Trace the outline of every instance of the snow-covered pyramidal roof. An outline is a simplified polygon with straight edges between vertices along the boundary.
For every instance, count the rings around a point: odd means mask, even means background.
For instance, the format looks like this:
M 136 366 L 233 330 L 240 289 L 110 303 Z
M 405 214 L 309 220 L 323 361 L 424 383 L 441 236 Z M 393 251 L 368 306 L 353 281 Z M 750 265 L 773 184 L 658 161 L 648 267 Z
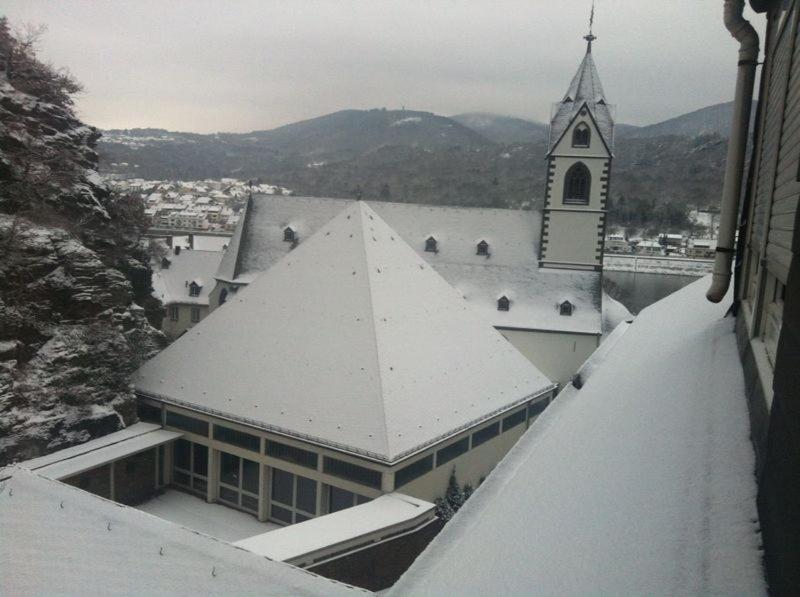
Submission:
M 135 382 L 138 392 L 208 411 L 220 411 L 230 418 L 392 463 L 458 430 L 465 428 L 553 387 L 550 381 L 484 320 L 475 313 L 462 297 L 365 203 L 353 203 L 210 316 L 137 371 Z
M 549 149 L 551 152 L 584 104 L 588 107 L 607 146 L 611 151 L 613 144 L 613 116 L 604 93 L 598 72 L 593 59 L 590 44 L 586 53 L 564 96 L 558 106 L 551 122 Z

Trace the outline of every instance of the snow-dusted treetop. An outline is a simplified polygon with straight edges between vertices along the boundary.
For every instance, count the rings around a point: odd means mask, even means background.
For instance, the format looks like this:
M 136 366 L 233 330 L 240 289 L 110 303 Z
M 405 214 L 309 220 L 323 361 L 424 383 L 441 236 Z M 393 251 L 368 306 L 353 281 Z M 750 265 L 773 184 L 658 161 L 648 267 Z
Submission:
M 364 202 L 351 205 L 235 296 L 140 369 L 135 378 L 136 391 L 204 410 L 219 411 L 240 421 L 391 463 L 553 388 L 549 380 L 469 306 L 457 292 Z
M 620 594 L 624 595 L 763 594 L 765 589 L 759 544 L 754 466 L 744 385 L 731 318 L 725 318 L 726 302 L 714 305 L 704 299 L 708 279 L 702 279 L 642 311 L 622 336 L 609 339 L 610 350 L 601 347 L 591 367 L 581 369 L 586 378 L 580 391 L 569 385 L 545 411 L 393 588 L 395 595 L 515 595 L 532 593 L 553 595 Z

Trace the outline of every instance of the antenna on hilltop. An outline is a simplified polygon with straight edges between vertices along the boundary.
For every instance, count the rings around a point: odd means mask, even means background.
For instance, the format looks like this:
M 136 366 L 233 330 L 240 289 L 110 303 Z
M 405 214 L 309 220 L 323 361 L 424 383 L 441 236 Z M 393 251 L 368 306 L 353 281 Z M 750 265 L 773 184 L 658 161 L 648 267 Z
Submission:
M 587 42 L 587 53 L 591 53 L 592 40 L 598 39 L 593 34 L 593 25 L 595 6 L 595 2 L 596 1 L 592 0 L 592 4 L 591 9 L 589 23 L 589 32 L 584 38 Z

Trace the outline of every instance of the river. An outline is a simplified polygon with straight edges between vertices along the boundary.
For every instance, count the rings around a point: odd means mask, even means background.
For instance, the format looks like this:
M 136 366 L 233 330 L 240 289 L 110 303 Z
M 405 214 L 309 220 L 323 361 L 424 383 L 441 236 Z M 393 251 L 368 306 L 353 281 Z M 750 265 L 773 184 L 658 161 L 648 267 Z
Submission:
M 610 271 L 604 271 L 603 275 L 604 279 L 603 286 L 608 294 L 626 306 L 631 313 L 638 314 L 642 309 L 676 291 L 699 278 L 694 276 Z

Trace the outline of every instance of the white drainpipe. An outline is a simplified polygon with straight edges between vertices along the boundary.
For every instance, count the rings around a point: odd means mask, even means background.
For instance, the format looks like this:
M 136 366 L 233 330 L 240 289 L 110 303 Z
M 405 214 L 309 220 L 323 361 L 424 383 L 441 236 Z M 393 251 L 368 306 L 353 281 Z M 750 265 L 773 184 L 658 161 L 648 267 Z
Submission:
M 711 286 L 706 295 L 707 299 L 712 302 L 720 302 L 726 294 L 730 283 L 732 262 L 734 254 L 734 244 L 748 135 L 755 76 L 759 51 L 759 38 L 754 28 L 743 16 L 745 0 L 724 0 L 724 24 L 731 34 L 740 43 L 738 67 L 732 122 L 728 148 L 721 207 L 718 239 Z

